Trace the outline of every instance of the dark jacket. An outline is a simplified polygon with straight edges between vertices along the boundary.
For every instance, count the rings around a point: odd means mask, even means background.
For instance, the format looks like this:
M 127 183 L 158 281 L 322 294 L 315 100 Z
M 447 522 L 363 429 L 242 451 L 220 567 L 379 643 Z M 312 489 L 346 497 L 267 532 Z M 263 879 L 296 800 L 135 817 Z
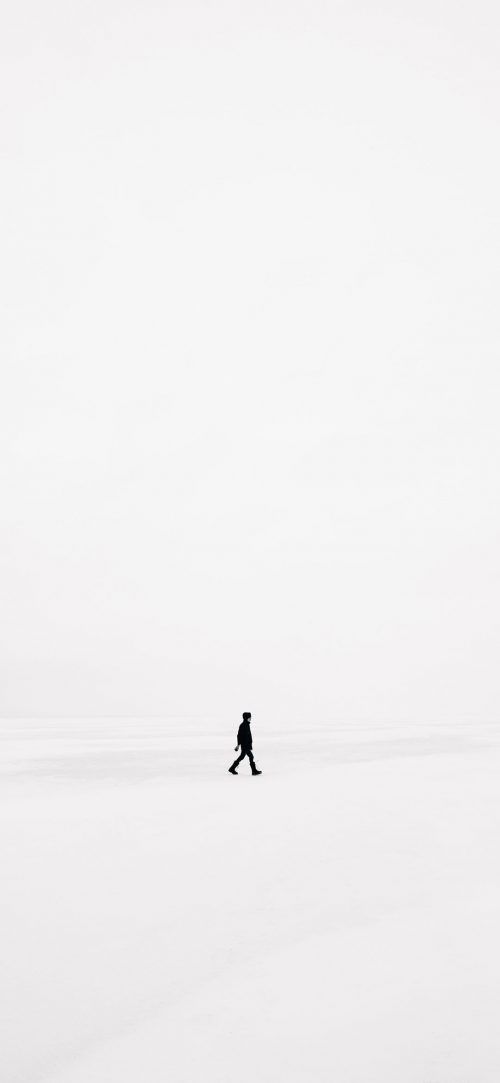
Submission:
M 240 725 L 238 730 L 237 739 L 238 745 L 240 746 L 242 751 L 248 751 L 252 749 L 252 738 L 249 721 L 243 721 Z

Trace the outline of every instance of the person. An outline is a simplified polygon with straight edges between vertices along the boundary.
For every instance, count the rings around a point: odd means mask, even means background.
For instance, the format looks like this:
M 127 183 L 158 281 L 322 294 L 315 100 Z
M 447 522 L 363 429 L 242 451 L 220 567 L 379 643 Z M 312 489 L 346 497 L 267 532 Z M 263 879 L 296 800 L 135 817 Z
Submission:
M 247 755 L 251 766 L 252 775 L 259 775 L 263 772 L 257 769 L 254 758 L 252 748 L 252 736 L 250 728 L 251 712 L 243 712 L 243 720 L 238 729 L 236 752 L 241 747 L 241 753 L 228 770 L 234 775 L 238 774 L 236 768 Z

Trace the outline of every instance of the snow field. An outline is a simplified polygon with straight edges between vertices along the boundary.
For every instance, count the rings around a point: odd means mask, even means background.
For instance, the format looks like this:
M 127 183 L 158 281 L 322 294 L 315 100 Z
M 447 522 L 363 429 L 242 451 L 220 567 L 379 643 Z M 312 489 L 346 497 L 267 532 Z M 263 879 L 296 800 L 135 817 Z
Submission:
M 0 1006 L 4 1025 L 2 1078 L 8 1083 L 155 1083 L 309 1081 L 344 1083 L 491 1083 L 499 1078 L 500 943 L 497 930 L 500 899 L 499 836 L 499 733 L 495 727 L 303 729 L 287 737 L 254 730 L 257 762 L 265 774 L 253 780 L 245 763 L 236 779 L 226 773 L 232 752 L 232 734 L 197 734 L 193 725 L 169 733 L 167 724 L 61 723 L 32 726 L 3 725 L 2 836 L 3 888 L 0 907 L 3 936 Z

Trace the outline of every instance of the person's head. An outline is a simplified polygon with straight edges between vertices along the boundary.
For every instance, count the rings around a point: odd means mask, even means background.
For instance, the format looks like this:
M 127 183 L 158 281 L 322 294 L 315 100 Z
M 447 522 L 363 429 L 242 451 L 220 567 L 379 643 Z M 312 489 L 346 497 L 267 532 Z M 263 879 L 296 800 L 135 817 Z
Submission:
M 244 712 L 242 717 L 244 722 L 249 722 L 251 719 L 251 713 L 249 712 Z

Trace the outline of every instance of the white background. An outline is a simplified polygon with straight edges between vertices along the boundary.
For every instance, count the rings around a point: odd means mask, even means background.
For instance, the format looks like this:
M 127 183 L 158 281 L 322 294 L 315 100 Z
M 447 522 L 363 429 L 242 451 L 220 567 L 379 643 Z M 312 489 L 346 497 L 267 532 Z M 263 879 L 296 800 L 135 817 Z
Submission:
M 269 2 L 265 3 L 21 2 L 3 6 L 0 37 L 1 101 L 1 538 L 0 710 L 2 714 L 190 713 L 343 719 L 494 719 L 498 711 L 499 515 L 498 509 L 499 14 L 496 2 Z

